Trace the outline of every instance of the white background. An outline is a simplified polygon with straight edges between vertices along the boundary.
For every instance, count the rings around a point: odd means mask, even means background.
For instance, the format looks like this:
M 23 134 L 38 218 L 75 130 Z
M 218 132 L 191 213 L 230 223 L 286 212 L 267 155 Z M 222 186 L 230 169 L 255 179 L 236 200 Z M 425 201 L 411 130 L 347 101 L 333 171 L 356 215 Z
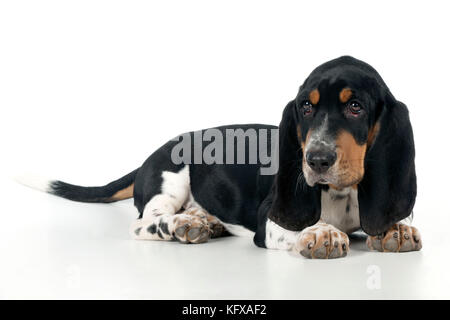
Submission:
M 1 139 L 0 276 L 0 298 L 196 298 L 449 298 L 448 251 L 449 200 L 448 195 L 449 95 L 450 54 L 448 36 L 450 25 L 446 2 L 384 1 L 199 1 L 0 1 L 0 75 Z M 198 246 L 181 246 L 176 243 L 134 242 L 128 239 L 128 223 L 137 216 L 131 201 L 110 205 L 78 204 L 43 194 L 15 184 L 9 178 L 26 171 L 83 185 L 102 185 L 138 167 L 152 151 L 169 139 L 182 132 L 231 123 L 279 123 L 282 109 L 296 94 L 299 86 L 316 65 L 345 54 L 367 61 L 378 70 L 396 97 L 408 105 L 415 135 L 418 193 L 414 223 L 424 235 L 424 249 L 421 253 L 383 254 L 366 252 L 363 245 L 342 260 L 313 262 L 284 253 L 258 249 L 247 239 L 227 239 Z M 381 288 L 373 290 L 366 286 L 366 268 L 371 265 L 381 266 Z M 220 251 L 229 256 L 217 256 Z

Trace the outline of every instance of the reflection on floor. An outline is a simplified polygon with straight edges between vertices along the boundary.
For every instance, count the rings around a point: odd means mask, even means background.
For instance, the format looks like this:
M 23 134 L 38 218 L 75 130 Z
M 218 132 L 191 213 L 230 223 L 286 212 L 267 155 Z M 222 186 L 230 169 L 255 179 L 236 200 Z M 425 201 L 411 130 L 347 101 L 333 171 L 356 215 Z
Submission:
M 205 244 L 185 245 L 174 242 L 159 242 L 133 241 L 128 238 L 128 227 L 131 221 L 137 217 L 131 201 L 107 205 L 76 203 L 37 192 L 9 182 L 1 187 L 7 192 L 0 228 L 0 251 L 2 255 L 0 267 L 0 298 L 51 298 L 182 299 L 296 299 L 323 298 L 450 298 L 448 288 L 450 283 L 446 265 L 440 262 L 442 253 L 448 243 L 444 233 L 436 232 L 437 225 L 427 225 L 424 218 L 416 224 L 421 230 L 424 240 L 424 249 L 420 252 L 398 254 L 371 252 L 366 248 L 364 234 L 358 234 L 351 237 L 350 253 L 346 258 L 326 261 L 310 260 L 280 251 L 260 249 L 254 246 L 251 239 L 234 237 L 213 240 Z

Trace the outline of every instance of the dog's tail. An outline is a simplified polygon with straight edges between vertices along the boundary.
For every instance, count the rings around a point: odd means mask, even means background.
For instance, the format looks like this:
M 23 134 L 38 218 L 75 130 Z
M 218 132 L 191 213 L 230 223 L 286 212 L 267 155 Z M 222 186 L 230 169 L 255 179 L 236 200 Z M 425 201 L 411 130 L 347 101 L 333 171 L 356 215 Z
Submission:
M 39 190 L 74 201 L 87 202 L 108 203 L 127 199 L 133 197 L 134 183 L 138 168 L 130 173 L 119 179 L 100 187 L 87 187 L 74 185 L 58 180 L 49 180 L 34 176 L 28 175 L 16 178 L 17 182 L 30 187 Z

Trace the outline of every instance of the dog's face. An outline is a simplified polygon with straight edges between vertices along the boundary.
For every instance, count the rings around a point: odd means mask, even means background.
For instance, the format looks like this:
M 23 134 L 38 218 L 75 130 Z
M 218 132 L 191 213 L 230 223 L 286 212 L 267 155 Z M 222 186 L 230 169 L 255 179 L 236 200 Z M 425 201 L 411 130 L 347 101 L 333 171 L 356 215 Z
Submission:
M 364 175 L 364 162 L 367 150 L 376 136 L 378 128 L 373 122 L 378 105 L 382 99 L 382 94 L 379 90 L 376 79 L 362 69 L 352 65 L 341 64 L 324 69 L 316 69 L 305 82 L 301 88 L 296 100 L 298 118 L 297 123 L 297 135 L 303 151 L 302 167 L 305 179 L 308 185 L 325 184 L 338 189 L 351 186 L 356 186 L 362 179 Z
M 414 160 L 415 153 L 413 133 L 406 105 L 396 99 L 375 69 L 366 63 L 348 56 L 344 56 L 327 62 L 316 68 L 302 85 L 296 98 L 288 103 L 284 109 L 279 128 L 279 169 L 269 198 L 271 204 L 269 218 L 285 228 L 298 231 L 317 222 L 321 215 L 321 197 L 324 185 L 339 189 L 347 187 L 357 187 L 358 203 L 361 227 L 368 234 L 377 235 L 389 229 L 393 224 L 410 215 L 414 204 L 417 190 Z

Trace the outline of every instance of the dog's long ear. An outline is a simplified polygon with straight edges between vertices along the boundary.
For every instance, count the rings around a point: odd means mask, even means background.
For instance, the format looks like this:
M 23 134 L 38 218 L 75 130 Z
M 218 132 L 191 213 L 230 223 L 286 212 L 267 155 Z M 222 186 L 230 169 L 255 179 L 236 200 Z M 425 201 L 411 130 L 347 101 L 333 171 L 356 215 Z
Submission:
M 386 97 L 379 105 L 378 117 L 369 133 L 367 153 L 365 159 L 365 176 L 358 186 L 358 194 L 361 228 L 370 235 L 377 235 L 383 233 L 394 224 L 410 215 L 414 206 L 416 195 L 416 179 L 414 159 L 415 153 L 413 134 L 407 107 L 392 96 L 388 91 Z
M 274 181 L 270 196 L 272 201 L 268 214 L 269 218 L 276 223 L 286 229 L 297 231 L 314 224 L 319 220 L 321 211 L 320 196 L 321 192 L 319 187 L 311 187 L 307 185 L 303 176 L 302 167 L 303 152 L 297 126 L 299 114 L 295 100 L 293 100 L 285 107 L 279 129 L 279 169 Z

